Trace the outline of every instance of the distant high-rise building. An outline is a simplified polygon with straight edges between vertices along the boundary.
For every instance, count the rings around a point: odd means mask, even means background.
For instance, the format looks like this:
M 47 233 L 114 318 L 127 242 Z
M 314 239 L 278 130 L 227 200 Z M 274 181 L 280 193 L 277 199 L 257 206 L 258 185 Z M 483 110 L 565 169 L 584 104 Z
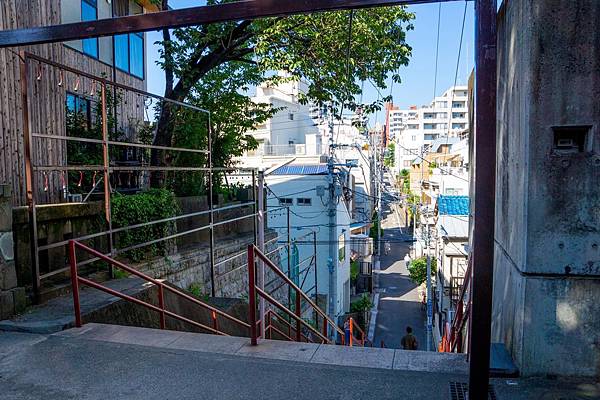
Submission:
M 420 107 L 414 106 L 403 110 L 392 107 L 388 110 L 386 118 L 389 123 L 389 137 L 394 139 L 397 144 L 396 149 L 396 169 L 410 168 L 412 161 L 424 152 L 428 151 L 431 144 L 437 139 L 448 137 L 462 137 L 469 128 L 468 115 L 468 86 L 456 86 L 448 89 L 441 96 L 435 97 L 429 105 Z

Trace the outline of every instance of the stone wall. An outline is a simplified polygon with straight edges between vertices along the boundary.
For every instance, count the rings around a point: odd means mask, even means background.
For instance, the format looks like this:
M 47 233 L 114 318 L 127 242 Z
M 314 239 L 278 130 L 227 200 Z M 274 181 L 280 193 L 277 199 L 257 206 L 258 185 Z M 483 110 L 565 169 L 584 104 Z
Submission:
M 179 287 L 187 289 L 195 286 L 201 295 L 211 295 L 211 273 L 209 259 L 209 248 L 206 242 L 194 246 L 179 250 L 176 254 L 157 258 L 134 265 L 135 268 L 156 278 L 164 279 Z M 235 298 L 247 298 L 248 286 L 247 255 L 247 246 L 254 241 L 253 235 L 243 234 L 241 235 L 231 235 L 227 238 L 222 238 L 216 243 L 215 254 L 215 293 L 216 297 Z M 279 282 L 275 280 L 275 275 L 267 269 L 267 282 L 274 281 L 271 288 L 275 288 Z M 265 236 L 265 242 L 273 239 L 276 234 L 272 231 L 266 231 Z M 279 264 L 279 255 L 276 251 L 270 258 L 274 263 Z M 266 246 L 267 253 L 272 250 L 278 245 L 274 242 Z
M 498 35 L 497 162 L 492 341 L 504 343 L 523 375 L 600 376 L 600 303 L 597 299 L 600 292 L 600 101 L 600 3 L 596 0 L 506 0 L 499 13 Z
M 17 286 L 17 277 L 14 259 L 14 248 L 12 226 L 11 185 L 1 184 L 0 187 L 0 320 L 5 319 L 23 310 L 26 306 L 26 299 L 25 288 Z

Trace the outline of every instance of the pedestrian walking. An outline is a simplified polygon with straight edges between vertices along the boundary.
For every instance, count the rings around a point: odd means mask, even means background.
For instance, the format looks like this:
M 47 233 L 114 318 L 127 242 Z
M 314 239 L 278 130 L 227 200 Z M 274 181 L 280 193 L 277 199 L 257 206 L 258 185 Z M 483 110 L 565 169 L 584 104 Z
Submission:
M 345 320 L 344 325 L 345 343 L 343 344 L 348 346 L 350 343 L 350 319 L 349 317 Z
M 409 326 L 407 326 L 406 329 L 407 334 L 401 339 L 401 345 L 404 350 L 417 350 L 418 348 L 418 343 L 416 338 L 413 334 L 412 332 L 412 328 Z

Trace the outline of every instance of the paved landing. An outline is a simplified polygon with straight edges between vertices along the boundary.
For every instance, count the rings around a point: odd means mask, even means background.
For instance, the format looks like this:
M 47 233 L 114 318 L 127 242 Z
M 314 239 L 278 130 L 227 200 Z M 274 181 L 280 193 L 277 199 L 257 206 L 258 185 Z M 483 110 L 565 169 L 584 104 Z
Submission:
M 251 346 L 248 338 L 240 337 L 226 337 L 213 335 L 124 326 L 89 323 L 80 328 L 75 328 L 51 335 L 55 337 L 73 338 L 122 344 L 140 345 L 168 349 L 176 349 L 197 352 L 207 352 L 256 358 L 265 358 L 289 361 L 297 361 L 309 363 L 382 369 L 393 369 L 407 371 L 425 371 L 466 375 L 468 366 L 465 354 L 443 354 L 419 351 L 413 352 L 393 349 L 350 347 L 309 343 L 301 343 L 271 340 L 259 340 L 259 346 Z
M 345 399 L 449 399 L 449 381 L 466 381 L 466 375 L 449 373 L 442 358 L 438 359 L 437 367 L 445 371 L 435 373 L 436 363 L 429 361 L 430 372 L 406 370 L 396 365 L 407 356 L 407 364 L 423 364 L 424 353 L 414 352 L 398 353 L 389 349 L 366 349 L 265 341 L 251 348 L 247 339 L 114 326 L 88 324 L 84 327 L 52 335 L 42 335 L 13 332 L 0 332 L 0 396 L 3 400 L 30 399 L 50 400 L 65 399 L 191 399 L 228 400 L 255 399 L 292 399 L 296 400 Z M 494 380 L 497 398 L 501 400 L 542 399 L 591 399 L 600 394 L 597 385 L 585 382 L 536 380 Z M 340 363 L 363 363 L 369 367 L 340 365 Z M 390 351 L 393 355 L 393 366 L 389 366 Z

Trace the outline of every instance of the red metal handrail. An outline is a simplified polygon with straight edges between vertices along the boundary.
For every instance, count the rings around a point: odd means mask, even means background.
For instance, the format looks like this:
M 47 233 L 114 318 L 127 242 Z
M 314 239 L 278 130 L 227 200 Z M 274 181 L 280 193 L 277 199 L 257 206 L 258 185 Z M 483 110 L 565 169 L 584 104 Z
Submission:
M 350 330 L 349 341 L 348 345 L 352 347 L 354 343 L 355 338 L 354 337 L 354 329 L 356 328 L 360 336 L 358 339 L 358 344 L 359 342 L 360 346 L 364 347 L 366 343 L 371 343 L 371 347 L 372 347 L 372 343 L 367 339 L 365 333 L 354 319 L 354 318 L 350 317 L 349 320 L 349 328 Z
M 265 315 L 265 319 L 269 323 L 265 325 L 265 332 L 268 331 L 273 330 L 275 331 L 290 341 L 294 341 L 291 336 L 291 332 L 287 335 L 285 334 L 279 329 L 271 323 L 273 317 L 283 324 L 288 328 L 288 332 L 294 331 L 295 333 L 295 328 L 287 321 L 279 315 L 272 310 L 268 310 Z M 307 342 L 314 342 L 305 335 L 301 333 L 301 337 Z M 269 339 L 272 338 L 270 333 Z
M 258 295 L 288 315 L 296 321 L 295 338 L 296 341 L 301 341 L 301 327 L 303 326 L 317 336 L 325 343 L 333 343 L 328 337 L 328 326 L 340 334 L 343 339 L 345 333 L 290 279 L 269 259 L 254 245 L 250 243 L 248 250 L 249 314 L 251 345 L 257 345 L 256 316 L 256 296 Z M 256 286 L 255 273 L 255 258 L 259 259 L 286 283 L 290 288 L 295 290 L 296 296 L 295 312 L 293 312 L 283 305 L 270 295 L 263 290 Z M 321 333 L 301 318 L 301 300 L 306 301 L 316 312 L 318 316 L 321 316 L 323 321 L 322 327 L 323 331 Z
M 75 325 L 80 328 L 83 324 L 81 314 L 79 287 L 80 283 L 105 292 L 112 295 L 145 307 L 150 309 L 159 313 L 160 319 L 160 328 L 165 330 L 165 315 L 181 321 L 185 322 L 212 333 L 220 335 L 228 336 L 225 332 L 219 331 L 217 317 L 220 316 L 249 330 L 251 329 L 249 324 L 223 312 L 189 295 L 178 289 L 168 285 L 124 264 L 101 253 L 75 240 L 69 240 L 69 255 L 72 287 L 75 316 Z M 158 307 L 152 304 L 122 293 L 85 278 L 78 276 L 76 252 L 77 247 L 108 263 L 145 280 L 155 285 L 158 289 Z M 166 290 L 210 311 L 213 326 L 211 327 L 189 319 L 173 312 L 166 310 L 164 302 L 164 291 Z
M 450 351 L 454 353 L 455 349 L 458 352 L 462 352 L 462 332 L 465 324 L 470 317 L 471 304 L 469 300 L 467 303 L 466 309 L 464 305 L 464 297 L 467 292 L 467 288 L 470 284 L 472 272 L 472 263 L 470 258 L 469 261 L 456 307 L 456 312 L 454 320 L 453 319 L 450 335 Z

